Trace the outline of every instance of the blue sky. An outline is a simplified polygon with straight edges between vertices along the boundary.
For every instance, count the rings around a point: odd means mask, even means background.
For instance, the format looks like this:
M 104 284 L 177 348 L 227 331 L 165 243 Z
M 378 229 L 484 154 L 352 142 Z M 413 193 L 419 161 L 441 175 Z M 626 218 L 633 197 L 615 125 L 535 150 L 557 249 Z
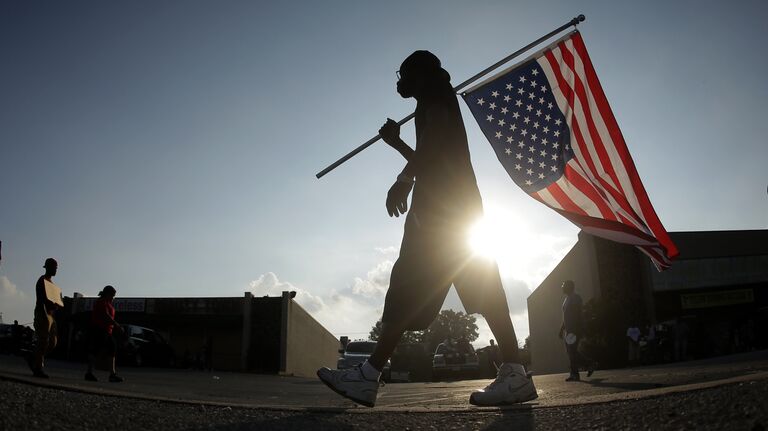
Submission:
M 240 2 L 9 2 L 0 4 L 0 236 L 4 247 L 0 268 L 0 310 L 5 321 L 31 322 L 35 282 L 45 257 L 60 259 L 60 274 L 55 279 L 68 296 L 77 291 L 91 296 L 110 283 L 124 296 L 240 296 L 249 289 L 260 295 L 298 289 L 298 300 L 336 335 L 363 336 L 380 314 L 388 276 L 402 233 L 402 219 L 389 219 L 384 207 L 385 194 L 403 164 L 401 157 L 381 143 L 373 146 L 319 181 L 313 174 L 374 134 L 387 117 L 399 119 L 414 110 L 414 101 L 401 99 L 394 91 L 395 71 L 412 50 L 428 49 L 438 55 L 457 83 L 578 14 L 588 17 L 579 28 L 652 202 L 668 231 L 768 228 L 766 84 L 766 6 L 759 2 L 472 2 L 427 1 L 413 2 L 332 1 Z M 508 225 L 509 252 L 499 261 L 519 335 L 527 335 L 525 299 L 576 240 L 576 227 L 528 197 L 510 181 L 463 105 L 475 170 L 488 212 Z M 411 124 L 403 129 L 403 138 L 414 143 Z M 459 307 L 453 294 L 446 306 Z

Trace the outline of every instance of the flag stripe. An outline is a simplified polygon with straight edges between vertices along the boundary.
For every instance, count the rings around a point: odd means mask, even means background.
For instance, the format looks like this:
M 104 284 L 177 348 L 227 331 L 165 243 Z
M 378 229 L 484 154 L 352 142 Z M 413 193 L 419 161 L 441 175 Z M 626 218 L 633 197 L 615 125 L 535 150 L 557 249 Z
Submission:
M 604 190 L 603 196 L 617 207 L 622 209 L 630 218 L 634 218 L 631 214 L 635 212 L 633 210 L 624 199 L 616 200 L 617 192 L 615 186 L 609 183 L 605 173 L 600 173 L 595 164 L 594 158 L 589 153 L 594 147 L 585 144 L 583 140 L 579 125 L 578 117 L 570 116 L 570 123 L 572 134 L 572 147 L 576 156 L 577 160 L 583 160 L 587 164 L 583 168 L 592 183 Z M 561 73 L 560 67 L 556 59 L 552 53 L 554 50 L 547 52 L 545 56 L 549 63 L 544 70 L 548 78 L 552 78 L 558 83 L 557 90 L 554 95 L 562 111 L 572 114 L 572 101 L 574 97 L 574 93 Z M 582 148 L 586 148 L 587 152 L 582 151 Z
M 584 51 L 579 51 L 573 46 L 573 42 L 569 40 L 567 47 L 571 50 L 570 54 L 574 56 L 574 71 L 586 88 L 582 95 L 590 108 L 591 118 L 597 133 L 600 137 L 599 143 L 604 149 L 612 167 L 610 172 L 632 208 L 637 212 L 639 207 L 633 194 L 626 192 L 633 190 L 628 173 L 624 166 L 623 154 L 629 155 L 627 151 L 619 151 L 616 147 L 618 143 L 623 146 L 623 141 L 616 141 L 610 132 L 603 117 L 603 113 L 606 107 L 610 111 L 606 104 L 599 104 L 593 95 L 600 89 L 599 82 L 589 80 L 585 68 L 585 61 L 588 61 L 588 54 Z M 619 128 L 615 123 L 613 129 Z M 639 214 L 644 223 L 645 219 Z
M 585 66 L 586 79 L 590 82 L 591 92 L 597 102 L 602 116 L 610 126 L 608 130 L 614 143 L 619 143 L 626 148 L 626 144 L 600 84 L 580 34 L 576 33 L 572 39 L 574 44 L 579 51 L 583 52 L 582 59 Z M 654 209 L 638 175 L 628 175 L 638 202 L 638 212 L 666 250 L 667 256 L 672 257 L 677 256 L 678 250 L 672 242 Z M 619 152 L 626 173 L 636 173 L 636 167 L 628 151 Z
M 576 204 L 563 190 L 558 184 L 556 181 L 545 188 L 550 192 L 553 197 L 560 205 L 564 210 L 581 215 L 588 216 L 590 215 L 579 205 Z
M 556 210 L 561 210 L 563 209 L 558 201 L 551 194 L 548 189 L 544 188 L 537 192 L 532 193 L 531 196 L 542 202 L 548 206 Z
M 573 117 L 572 100 L 575 96 L 566 79 L 562 74 L 563 71 L 551 51 L 547 51 L 545 58 L 539 59 L 539 63 L 542 67 L 548 80 L 552 83 L 553 93 L 558 104 L 559 109 L 564 113 L 570 127 L 571 139 L 571 145 L 578 159 L 583 160 L 588 165 L 584 168 L 590 175 L 590 179 L 594 182 L 600 182 L 604 189 L 612 189 L 615 187 L 611 184 L 607 184 L 604 180 L 598 173 L 599 171 L 595 165 L 595 161 L 599 157 L 594 153 L 592 148 L 583 146 L 578 144 L 579 140 L 577 136 L 581 137 L 580 128 L 577 119 Z
M 597 185 L 590 181 L 577 160 L 572 160 L 568 162 L 566 174 L 568 179 L 572 181 L 578 187 L 588 195 L 595 202 L 600 206 L 605 208 L 615 217 L 603 217 L 608 219 L 615 220 L 619 218 L 626 223 L 630 223 L 639 229 L 645 229 L 642 224 L 628 216 L 611 197 L 610 195 L 605 195 L 605 192 Z
M 605 169 L 597 170 L 598 167 L 603 168 L 602 162 L 606 160 L 610 166 L 610 158 L 605 158 L 595 161 L 589 154 L 581 153 L 588 164 L 584 168 L 589 174 L 594 183 L 604 191 L 603 196 L 618 210 L 623 213 L 624 217 L 637 227 L 647 232 L 650 232 L 645 223 L 640 218 L 621 192 L 614 187 L 613 178 Z M 572 97 L 574 107 L 572 124 L 578 133 L 580 124 L 587 122 L 589 117 L 584 115 L 581 108 L 582 104 L 578 98 Z M 574 136 L 577 143 L 589 149 L 604 150 L 603 145 L 597 145 L 593 142 L 589 141 L 585 135 L 577 133 Z M 558 48 L 553 49 L 553 57 L 549 59 L 551 64 L 553 58 L 556 62 L 558 57 L 554 54 L 562 55 L 562 50 Z M 569 91 L 573 91 L 571 87 L 567 82 L 561 82 L 558 88 L 562 90 L 564 84 Z M 573 74 L 573 70 L 567 70 L 568 76 L 572 77 L 576 82 L 579 78 Z M 553 69 L 553 73 L 556 79 L 560 80 L 560 76 Z M 578 144 L 573 147 L 580 149 Z M 584 137 L 582 141 L 579 136 Z
M 594 98 L 590 96 L 594 93 L 594 88 L 590 87 L 586 89 L 582 85 L 587 82 L 581 55 L 587 54 L 573 55 L 578 54 L 569 50 L 575 50 L 570 39 L 565 45 L 568 49 L 564 50 L 563 55 L 571 60 L 565 60 L 573 70 L 576 77 L 577 96 L 588 103 L 582 103 L 582 106 L 591 106 L 595 108 L 588 112 L 584 112 L 584 116 L 595 129 L 595 134 L 602 137 L 592 143 L 601 155 L 601 162 L 606 171 L 618 186 L 618 193 L 613 195 L 627 211 L 631 211 L 633 217 L 641 220 L 643 225 L 647 225 L 635 196 L 634 190 L 628 181 L 631 179 L 625 168 L 620 154 L 629 152 L 617 150 L 616 143 L 605 129 L 605 124 L 599 109 Z M 599 83 L 593 83 L 589 85 L 599 85 Z
M 538 61 L 548 79 L 554 78 L 557 85 L 552 85 L 555 97 L 561 110 L 565 113 L 571 127 L 572 143 L 577 159 L 581 158 L 586 163 L 584 167 L 593 183 L 601 188 L 604 192 L 603 196 L 608 198 L 623 214 L 619 217 L 625 222 L 629 222 L 645 232 L 652 231 L 643 220 L 643 213 L 638 214 L 630 203 L 616 187 L 612 177 L 602 165 L 602 163 L 610 163 L 610 157 L 600 157 L 594 145 L 589 145 L 586 135 L 582 134 L 580 124 L 587 120 L 581 107 L 581 101 L 577 99 L 576 94 L 566 77 L 570 78 L 575 82 L 579 82 L 579 77 L 572 68 L 568 67 L 563 70 L 562 64 L 568 65 L 566 60 L 562 58 L 563 50 L 560 46 L 548 52 Z M 648 252 L 649 256 L 657 257 L 658 253 Z M 589 151 L 582 151 L 581 145 L 585 146 Z M 635 194 L 633 188 L 630 194 Z M 586 98 L 585 94 L 581 98 Z
M 593 148 L 600 164 L 594 164 L 602 170 L 596 173 L 601 176 L 609 176 L 611 185 L 616 189 L 613 193 L 614 197 L 622 198 L 626 190 L 622 188 L 615 171 L 611 158 L 606 150 L 606 146 L 595 127 L 594 116 L 597 113 L 592 111 L 582 77 L 578 73 L 573 53 L 570 49 L 570 39 L 559 45 L 556 51 L 562 58 L 562 62 L 569 68 L 571 80 L 568 81 L 575 96 L 570 100 L 574 114 L 578 119 L 578 125 L 585 125 L 585 132 L 582 136 L 583 145 L 587 148 Z
M 571 200 L 576 203 L 590 216 L 603 218 L 611 220 L 617 220 L 616 216 L 605 203 L 601 197 L 597 194 L 591 185 L 572 170 L 567 167 L 565 175 L 555 182 Z
M 620 146 L 626 149 L 626 145 L 617 123 L 592 66 L 592 64 L 580 34 L 576 34 L 570 41 L 575 50 L 579 53 L 580 63 L 580 74 L 590 87 L 590 94 L 596 105 L 601 118 L 604 123 L 606 131 L 610 138 L 609 142 L 613 142 L 613 147 Z M 614 152 L 612 157 L 614 165 L 621 168 L 623 174 L 628 174 L 635 170 L 634 164 L 628 151 L 618 151 L 614 148 Z M 632 206 L 642 215 L 642 209 L 635 197 L 631 195 L 627 198 L 634 202 Z M 627 175 L 624 178 L 633 182 L 631 189 L 636 191 L 634 181 Z M 647 222 L 644 217 L 642 221 Z M 631 169 L 626 169 L 628 165 Z M 630 189 L 625 186 L 625 190 Z
M 601 158 L 594 146 L 583 143 L 590 142 L 582 132 L 582 124 L 585 120 L 584 115 L 576 115 L 577 101 L 575 91 L 570 84 L 575 78 L 572 70 L 568 67 L 563 58 L 561 49 L 557 47 L 540 59 L 540 63 L 548 63 L 545 71 L 547 78 L 555 81 L 558 85 L 555 97 L 563 112 L 567 112 L 566 118 L 571 129 L 573 149 L 580 154 L 578 158 L 586 162 L 585 169 L 595 181 L 600 180 L 607 192 L 616 195 L 616 187 L 611 176 L 607 174 L 601 163 Z M 562 94 L 562 100 L 557 96 Z
M 658 242 L 655 237 L 633 228 L 620 222 L 616 222 L 602 219 L 583 216 L 576 214 L 559 211 L 559 212 L 577 225 L 592 233 L 597 232 L 603 232 L 596 235 L 613 240 L 635 245 L 654 246 L 658 246 Z

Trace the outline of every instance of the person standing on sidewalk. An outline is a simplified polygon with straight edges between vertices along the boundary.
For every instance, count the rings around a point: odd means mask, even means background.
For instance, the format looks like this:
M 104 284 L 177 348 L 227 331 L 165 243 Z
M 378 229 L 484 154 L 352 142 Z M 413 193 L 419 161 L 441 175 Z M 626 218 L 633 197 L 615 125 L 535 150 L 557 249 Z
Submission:
M 640 355 L 640 340 L 642 333 L 637 325 L 633 323 L 632 326 L 628 327 L 626 334 L 628 342 L 628 364 L 631 366 L 635 366 L 639 363 Z
M 570 366 L 570 374 L 566 381 L 580 381 L 579 369 L 583 366 L 587 368 L 587 377 L 591 377 L 595 368 L 595 362 L 582 354 L 579 350 L 579 346 L 584 333 L 584 329 L 581 297 L 575 293 L 575 283 L 571 280 L 567 280 L 562 283 L 562 291 L 565 296 L 562 306 L 563 318 L 563 322 L 558 333 L 559 339 L 565 337 L 565 345 L 569 360 Z
M 334 391 L 360 404 L 371 407 L 375 404 L 382 370 L 406 330 L 421 330 L 427 328 L 439 312 L 451 285 L 455 286 L 467 313 L 482 313 L 498 341 L 503 363 L 499 368 L 496 379 L 484 389 L 472 392 L 469 402 L 476 405 L 495 405 L 521 403 L 538 397 L 535 386 L 520 363 L 517 342 L 500 276 L 496 262 L 473 254 L 468 239 L 471 226 L 482 218 L 483 206 L 470 158 L 466 133 L 456 95 L 450 82 L 450 75 L 441 66 L 440 60 L 429 51 L 416 51 L 404 60 L 398 72 L 397 91 L 404 98 L 414 97 L 417 103 L 415 119 L 417 141 L 415 151 L 399 137 L 400 125 L 389 119 L 379 131 L 382 139 L 396 150 L 408 161 L 389 190 L 385 205 L 390 216 L 406 215 L 404 234 L 398 259 L 393 268 L 383 310 L 381 335 L 372 356 L 360 367 L 343 370 L 320 369 L 317 373 L 319 378 Z M 408 198 L 413 189 L 411 207 L 408 211 Z
M 114 327 L 122 331 L 121 326 L 114 320 L 115 312 L 113 301 L 116 294 L 116 290 L 112 285 L 108 285 L 98 294 L 99 298 L 94 302 L 91 318 L 89 347 L 88 366 L 85 376 L 85 380 L 90 381 L 99 381 L 93 373 L 94 366 L 97 356 L 102 352 L 106 354 L 110 362 L 110 374 L 108 378 L 109 382 L 123 382 L 124 379 L 116 374 L 115 362 L 116 350 L 116 344 L 113 334 Z
M 37 339 L 37 345 L 32 357 L 27 359 L 34 376 L 41 378 L 50 378 L 44 371 L 44 356 L 50 353 L 57 346 L 57 328 L 54 313 L 63 303 L 61 297 L 61 291 L 51 279 L 57 274 L 58 262 L 52 258 L 47 258 L 44 263 L 45 273 L 38 280 L 36 284 L 36 305 L 34 311 L 34 319 L 33 324 Z

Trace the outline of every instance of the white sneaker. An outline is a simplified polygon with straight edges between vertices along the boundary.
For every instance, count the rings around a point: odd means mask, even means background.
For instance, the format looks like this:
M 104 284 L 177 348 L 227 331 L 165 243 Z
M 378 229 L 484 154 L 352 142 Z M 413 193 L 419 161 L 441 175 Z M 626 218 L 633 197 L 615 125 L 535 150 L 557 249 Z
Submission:
M 508 363 L 503 363 L 498 371 L 497 378 L 484 389 L 472 393 L 470 397 L 470 403 L 479 406 L 494 406 L 520 403 L 536 399 L 538 395 L 532 380 L 526 373 L 523 365 Z
M 341 395 L 355 402 L 368 407 L 373 407 L 376 401 L 379 384 L 377 380 L 367 380 L 363 374 L 360 365 L 353 368 L 341 370 L 334 370 L 324 367 L 317 371 L 317 377 L 331 389 Z

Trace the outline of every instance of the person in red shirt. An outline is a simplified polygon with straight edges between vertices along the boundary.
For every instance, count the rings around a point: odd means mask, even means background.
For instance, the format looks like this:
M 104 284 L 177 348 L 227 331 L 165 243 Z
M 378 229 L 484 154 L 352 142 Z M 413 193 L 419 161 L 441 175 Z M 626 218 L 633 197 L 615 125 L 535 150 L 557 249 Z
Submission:
M 122 382 L 124 379 L 116 374 L 115 363 L 116 347 L 116 343 L 112 335 L 115 328 L 122 331 L 120 325 L 114 320 L 115 312 L 113 301 L 116 294 L 116 289 L 112 286 L 108 284 L 99 294 L 99 299 L 94 303 L 91 318 L 90 337 L 88 361 L 88 368 L 85 376 L 85 380 L 90 381 L 99 381 L 93 373 L 93 369 L 97 355 L 103 352 L 110 358 L 110 374 L 108 378 L 110 382 Z

